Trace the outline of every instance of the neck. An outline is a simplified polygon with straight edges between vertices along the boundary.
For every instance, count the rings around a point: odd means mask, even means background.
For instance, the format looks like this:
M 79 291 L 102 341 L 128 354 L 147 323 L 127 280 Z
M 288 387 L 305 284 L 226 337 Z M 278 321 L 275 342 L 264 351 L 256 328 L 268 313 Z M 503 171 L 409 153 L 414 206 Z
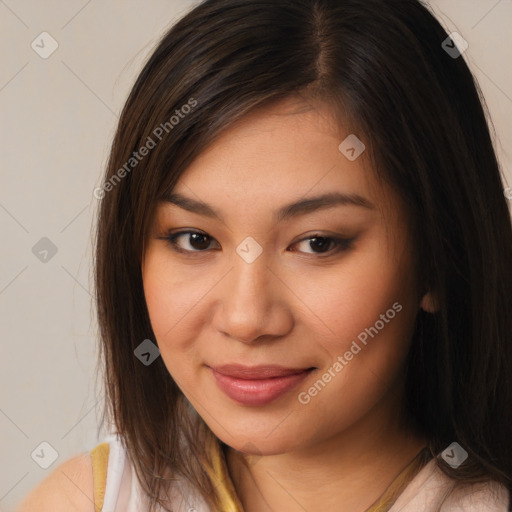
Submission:
M 375 502 L 398 475 L 414 458 L 426 444 L 425 439 L 396 424 L 397 414 L 387 414 L 385 419 L 380 410 L 369 414 L 350 428 L 321 442 L 296 451 L 274 455 L 268 455 L 255 459 L 231 449 L 227 451 L 227 463 L 232 480 L 245 512 L 269 512 L 280 510 L 291 512 L 303 512 L 307 510 L 318 510 L 342 512 L 365 510 Z

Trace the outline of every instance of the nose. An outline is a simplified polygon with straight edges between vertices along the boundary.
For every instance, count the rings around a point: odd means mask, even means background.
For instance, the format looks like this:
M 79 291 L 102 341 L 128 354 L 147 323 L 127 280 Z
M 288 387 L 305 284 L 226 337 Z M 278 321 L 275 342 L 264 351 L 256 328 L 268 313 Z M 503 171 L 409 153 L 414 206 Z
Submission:
M 219 298 L 214 318 L 214 325 L 217 330 L 227 336 L 246 344 L 259 343 L 272 340 L 286 335 L 293 328 L 293 316 L 287 298 L 290 291 L 277 275 L 275 270 L 268 267 L 269 260 L 266 256 L 264 251 L 252 264 L 245 261 L 236 254 L 233 260 L 233 266 L 218 287 Z

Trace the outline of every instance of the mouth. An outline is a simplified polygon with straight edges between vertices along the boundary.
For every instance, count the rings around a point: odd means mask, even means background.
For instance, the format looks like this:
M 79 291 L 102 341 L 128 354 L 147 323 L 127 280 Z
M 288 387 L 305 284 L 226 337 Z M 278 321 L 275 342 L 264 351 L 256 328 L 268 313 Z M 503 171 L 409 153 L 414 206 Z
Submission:
M 231 364 L 214 367 L 209 367 L 220 390 L 238 404 L 249 406 L 261 406 L 273 402 L 283 395 L 290 391 L 306 378 L 316 367 L 302 368 L 290 368 L 274 365 L 248 367 L 241 365 Z

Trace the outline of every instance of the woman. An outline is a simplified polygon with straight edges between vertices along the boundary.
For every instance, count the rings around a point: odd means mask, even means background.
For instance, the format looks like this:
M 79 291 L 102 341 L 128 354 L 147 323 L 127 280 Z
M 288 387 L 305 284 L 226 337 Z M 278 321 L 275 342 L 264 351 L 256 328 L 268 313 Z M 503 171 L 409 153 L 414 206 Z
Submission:
M 512 314 L 512 228 L 499 170 L 477 86 L 456 45 L 425 6 L 415 0 L 283 0 L 256 2 L 249 0 L 209 0 L 198 5 L 166 33 L 136 81 L 121 116 L 103 186 L 94 193 L 101 198 L 96 254 L 96 289 L 107 395 L 105 414 L 117 432 L 91 451 L 92 460 L 79 459 L 87 478 L 80 481 L 97 510 L 347 511 L 511 510 L 512 468 Z

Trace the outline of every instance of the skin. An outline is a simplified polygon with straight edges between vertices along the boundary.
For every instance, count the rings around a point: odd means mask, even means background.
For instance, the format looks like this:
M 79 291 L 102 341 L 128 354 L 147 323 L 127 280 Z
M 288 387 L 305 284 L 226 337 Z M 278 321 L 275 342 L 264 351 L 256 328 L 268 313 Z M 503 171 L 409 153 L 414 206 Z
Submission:
M 158 205 L 148 240 L 142 267 L 145 294 L 150 318 L 163 361 L 180 388 L 217 437 L 230 446 L 226 463 L 246 512 L 324 510 L 342 512 L 367 509 L 427 442 L 402 424 L 399 413 L 403 393 L 404 364 L 419 307 L 431 311 L 434 298 L 420 287 L 403 204 L 393 191 L 375 178 L 365 154 L 350 162 L 337 147 L 352 132 L 329 117 L 329 107 L 319 104 L 308 108 L 292 99 L 250 114 L 230 128 L 188 167 L 173 191 L 212 205 L 224 220 L 202 216 L 166 202 Z M 289 367 L 317 367 L 300 385 L 266 406 L 246 406 L 234 402 L 219 389 L 208 366 L 228 363 L 252 365 L 277 364 Z M 357 335 L 374 324 L 396 301 L 403 307 L 308 404 L 299 403 L 298 394 L 309 389 L 357 339 Z M 271 213 L 293 201 L 333 191 L 358 194 L 374 205 L 372 209 L 351 205 L 338 205 L 276 223 Z M 246 263 L 235 250 L 248 235 L 261 245 L 262 253 L 253 263 Z M 209 238 L 196 240 L 184 234 L 176 242 L 188 254 L 176 252 L 165 238 L 168 231 L 188 230 L 205 232 Z M 311 237 L 356 238 L 352 245 L 342 251 L 328 244 L 326 253 Z

